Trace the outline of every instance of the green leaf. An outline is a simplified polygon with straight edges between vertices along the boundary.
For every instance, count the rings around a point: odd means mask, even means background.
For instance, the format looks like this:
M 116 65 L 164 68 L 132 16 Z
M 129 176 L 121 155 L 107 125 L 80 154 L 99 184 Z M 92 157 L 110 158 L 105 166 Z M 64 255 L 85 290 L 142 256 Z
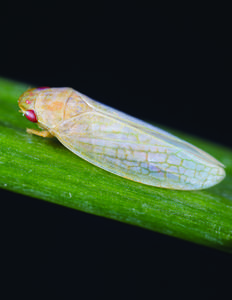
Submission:
M 138 226 L 228 252 L 232 253 L 232 188 L 231 181 L 232 159 L 232 152 L 226 148 L 178 133 L 179 136 L 210 153 L 226 166 L 227 177 L 221 183 L 210 189 L 199 191 L 178 191 L 152 187 L 133 182 L 107 172 L 83 160 L 68 150 L 55 139 L 47 139 L 27 134 L 26 128 L 38 128 L 18 112 L 17 98 L 30 86 L 0 78 L 0 187 L 12 191 L 38 198 L 97 215 L 102 216 Z

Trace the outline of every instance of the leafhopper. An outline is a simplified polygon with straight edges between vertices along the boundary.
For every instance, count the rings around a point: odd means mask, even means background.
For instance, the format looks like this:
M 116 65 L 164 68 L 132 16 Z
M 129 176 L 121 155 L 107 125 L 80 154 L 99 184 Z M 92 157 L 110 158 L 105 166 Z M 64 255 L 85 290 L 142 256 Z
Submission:
M 185 190 L 197 190 L 211 187 L 220 182 L 225 176 L 224 166 L 209 154 L 185 141 L 165 131 L 96 101 L 70 88 L 55 88 L 43 87 L 30 89 L 23 93 L 18 101 L 20 109 L 27 119 L 38 124 L 43 131 L 28 129 L 28 133 L 39 135 L 45 137 L 55 136 L 63 145 L 77 155 L 91 163 L 107 171 L 131 180 L 148 185 L 170 189 Z

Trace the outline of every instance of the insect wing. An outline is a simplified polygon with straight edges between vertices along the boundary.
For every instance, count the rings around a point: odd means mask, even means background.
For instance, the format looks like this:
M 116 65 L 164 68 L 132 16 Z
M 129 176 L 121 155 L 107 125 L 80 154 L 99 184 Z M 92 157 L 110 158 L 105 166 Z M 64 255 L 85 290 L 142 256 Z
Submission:
M 180 189 L 187 190 L 205 188 L 213 185 L 223 179 L 224 175 L 224 170 L 199 157 L 192 154 L 171 143 L 162 137 L 165 132 L 161 130 L 159 132 L 143 123 L 134 122 L 125 115 L 118 116 L 106 111 L 100 110 L 101 106 L 98 110 L 84 113 L 65 121 L 57 128 L 56 135 L 59 140 L 70 150 L 82 158 L 110 172 L 129 179 L 149 185 L 175 189 Z M 175 140 L 174 136 L 167 134 L 168 137 Z M 176 144 L 180 140 L 176 138 Z
M 167 143 L 177 147 L 178 148 L 191 153 L 194 155 L 198 156 L 202 159 L 208 161 L 208 163 L 214 164 L 219 166 L 224 167 L 224 165 L 207 153 L 187 142 L 153 125 L 147 123 L 141 120 L 124 113 L 92 99 L 76 91 L 75 91 L 85 102 L 95 110 L 113 117 L 120 121 L 125 122 L 129 125 L 151 135 L 156 139 L 158 139 L 162 141 L 166 141 Z

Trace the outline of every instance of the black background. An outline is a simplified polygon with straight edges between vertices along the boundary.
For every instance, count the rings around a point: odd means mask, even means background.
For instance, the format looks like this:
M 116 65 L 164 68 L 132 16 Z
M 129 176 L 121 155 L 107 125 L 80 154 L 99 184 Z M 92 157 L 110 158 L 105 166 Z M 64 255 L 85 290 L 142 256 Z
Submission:
M 220 144 L 231 147 L 231 91 L 231 68 L 230 64 L 231 50 L 231 21 L 226 8 L 208 7 L 183 7 L 169 6 L 162 8 L 137 5 L 120 6 L 109 2 L 97 3 L 71 7 L 65 4 L 51 8 L 39 5 L 27 8 L 22 12 L 22 7 L 7 8 L 2 10 L 0 57 L 0 76 L 6 77 L 40 86 L 70 86 L 104 103 L 142 119 L 148 120 L 183 131 Z M 225 300 L 226 291 L 231 283 L 230 271 L 232 264 L 231 256 L 214 250 L 117 222 L 75 211 L 38 200 L 3 191 L 1 191 L 1 241 L 3 272 L 9 291 L 24 293 L 32 291 L 31 296 L 40 294 L 54 296 L 57 292 L 65 299 L 75 298 L 86 299 L 98 297 L 110 299 L 114 298 L 165 299 L 171 296 L 188 299 L 211 299 L 218 297 Z

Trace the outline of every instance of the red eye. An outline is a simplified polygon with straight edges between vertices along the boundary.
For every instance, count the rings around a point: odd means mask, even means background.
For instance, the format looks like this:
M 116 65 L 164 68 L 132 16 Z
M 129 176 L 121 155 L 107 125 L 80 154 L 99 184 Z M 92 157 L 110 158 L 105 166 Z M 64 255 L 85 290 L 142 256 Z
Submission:
M 37 118 L 35 113 L 34 110 L 27 110 L 25 113 L 26 118 L 30 121 L 33 122 L 37 123 L 35 122 L 37 122 Z
M 51 87 L 44 86 L 42 87 L 37 87 L 37 89 L 42 90 L 43 89 L 47 89 Z

